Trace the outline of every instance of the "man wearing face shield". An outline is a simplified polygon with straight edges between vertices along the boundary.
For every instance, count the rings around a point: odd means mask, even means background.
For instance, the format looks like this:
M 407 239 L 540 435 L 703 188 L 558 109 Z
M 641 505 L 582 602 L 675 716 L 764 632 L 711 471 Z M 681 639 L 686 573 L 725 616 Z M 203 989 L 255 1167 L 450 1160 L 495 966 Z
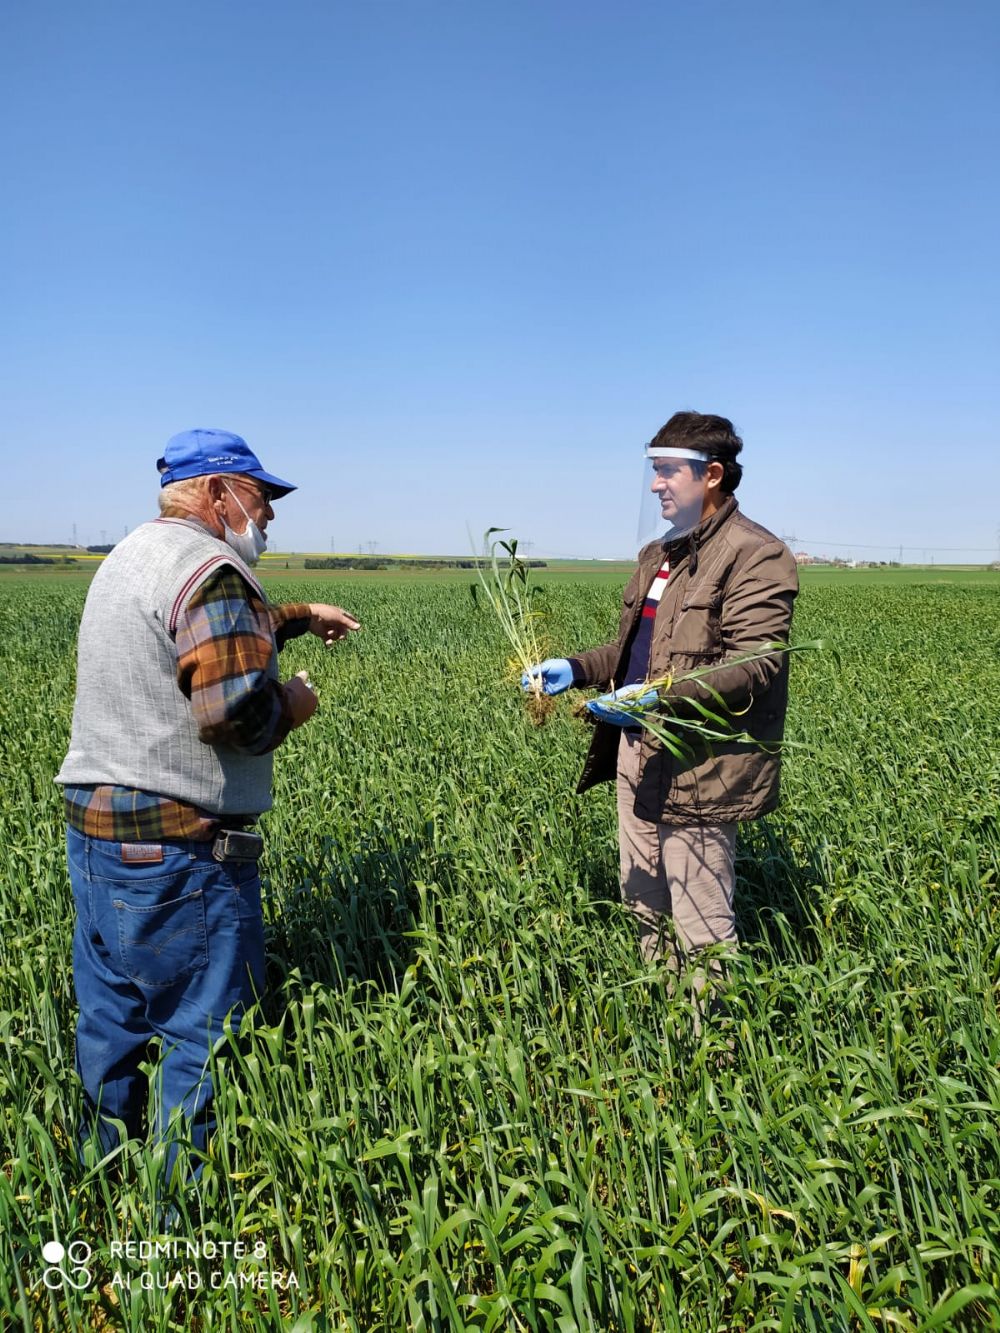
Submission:
M 532 669 L 548 694 L 574 687 L 598 687 L 611 692 L 587 704 L 597 722 L 578 791 L 605 780 L 616 779 L 622 898 L 635 914 L 644 959 L 667 959 L 677 968 L 708 945 L 737 943 L 733 904 L 736 825 L 774 810 L 778 800 L 781 740 L 787 700 L 788 660 L 785 654 L 725 665 L 769 642 L 787 643 L 798 584 L 795 558 L 780 539 L 742 514 L 734 495 L 742 475 L 742 441 L 726 418 L 692 412 L 677 412 L 647 445 L 638 567 L 625 589 L 617 639 L 573 658 L 551 659 Z M 697 700 L 718 713 L 720 696 L 739 730 L 756 737 L 764 748 L 721 742 L 679 760 L 616 704 L 616 695 L 653 697 L 645 682 L 719 664 L 706 682 L 679 682 L 669 690 L 669 711 L 684 710 L 686 700 Z
M 155 1134 L 162 1138 L 170 1117 L 179 1110 L 196 1150 L 203 1151 L 213 1123 L 208 1057 L 230 1013 L 234 1023 L 263 987 L 265 958 L 258 861 L 264 842 L 252 825 L 270 805 L 273 750 L 316 712 L 317 700 L 303 672 L 281 683 L 276 658 L 287 640 L 310 631 L 330 645 L 361 626 L 341 608 L 322 604 L 271 605 L 252 569 L 264 548 L 274 503 L 296 487 L 266 472 L 241 436 L 199 428 L 172 437 L 159 461 L 161 517 L 138 527 L 107 556 L 91 582 L 79 631 L 77 687 L 70 748 L 56 781 L 64 787 L 69 871 L 77 909 L 73 973 L 79 1006 L 75 1065 L 84 1085 L 86 1116 L 80 1131 L 81 1152 L 92 1136 L 101 1156 L 141 1130 L 148 1092 L 140 1068 L 152 1039 L 160 1039 Z

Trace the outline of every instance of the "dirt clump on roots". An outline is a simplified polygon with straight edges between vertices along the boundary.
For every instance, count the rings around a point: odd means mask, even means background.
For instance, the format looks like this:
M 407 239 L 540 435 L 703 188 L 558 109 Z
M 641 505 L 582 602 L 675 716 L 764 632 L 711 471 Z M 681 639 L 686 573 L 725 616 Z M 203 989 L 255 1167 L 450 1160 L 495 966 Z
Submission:
M 543 726 L 548 721 L 557 705 L 554 697 L 546 694 L 531 692 L 526 696 L 525 705 L 528 716 L 532 723 L 537 727 Z

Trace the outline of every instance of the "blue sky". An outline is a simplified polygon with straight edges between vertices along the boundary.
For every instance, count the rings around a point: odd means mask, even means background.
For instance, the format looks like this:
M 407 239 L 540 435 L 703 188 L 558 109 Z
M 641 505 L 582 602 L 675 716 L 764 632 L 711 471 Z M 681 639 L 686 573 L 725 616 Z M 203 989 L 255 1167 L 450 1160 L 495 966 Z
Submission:
M 155 462 L 168 435 L 198 424 L 240 431 L 270 469 L 301 487 L 279 507 L 271 544 L 282 549 L 466 550 L 466 527 L 508 526 L 540 553 L 629 557 L 634 551 L 643 443 L 679 407 L 730 415 L 745 439 L 743 509 L 801 546 L 853 554 L 996 558 L 1000 517 L 1000 283 L 997 260 L 1000 7 L 993 0 L 818 3 L 813 0 L 399 2 L 177 0 L 169 5 L 33 1 L 0 12 L 2 326 L 0 330 L 0 437 L 5 459 L 0 541 L 112 538 L 155 513 Z

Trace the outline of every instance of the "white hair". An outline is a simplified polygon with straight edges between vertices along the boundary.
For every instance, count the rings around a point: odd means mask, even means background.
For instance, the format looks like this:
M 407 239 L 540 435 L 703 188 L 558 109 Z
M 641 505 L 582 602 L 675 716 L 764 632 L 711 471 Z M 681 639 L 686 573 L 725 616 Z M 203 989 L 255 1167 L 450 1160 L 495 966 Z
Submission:
M 160 514 L 178 514 L 182 513 L 199 514 L 204 508 L 207 495 L 207 485 L 209 478 L 206 474 L 169 483 L 160 489 L 158 498 Z

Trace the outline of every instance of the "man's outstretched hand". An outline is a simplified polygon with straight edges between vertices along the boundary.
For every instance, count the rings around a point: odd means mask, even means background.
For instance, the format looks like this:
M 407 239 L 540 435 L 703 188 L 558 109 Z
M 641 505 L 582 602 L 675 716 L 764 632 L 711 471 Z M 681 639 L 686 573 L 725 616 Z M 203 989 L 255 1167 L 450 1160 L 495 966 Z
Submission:
M 360 622 L 340 607 L 327 604 L 310 604 L 311 616 L 309 628 L 310 632 L 323 639 L 327 647 L 351 633 L 361 629 Z

